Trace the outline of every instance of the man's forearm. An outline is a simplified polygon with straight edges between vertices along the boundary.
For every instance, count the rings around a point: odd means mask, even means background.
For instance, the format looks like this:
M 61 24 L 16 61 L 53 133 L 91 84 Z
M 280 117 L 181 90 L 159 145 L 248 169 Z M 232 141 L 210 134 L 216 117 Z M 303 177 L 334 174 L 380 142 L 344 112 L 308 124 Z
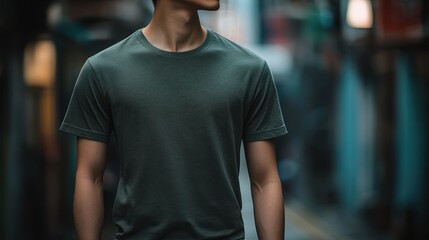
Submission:
M 78 173 L 76 176 L 76 183 L 75 187 L 73 209 L 75 226 L 78 240 L 99 240 L 101 236 L 101 232 L 103 224 L 104 215 L 103 192 L 103 187 L 102 180 L 96 181 L 84 177 L 80 177 Z
M 256 228 L 259 240 L 280 240 L 284 239 L 284 204 L 283 199 L 281 182 L 277 181 L 269 182 L 261 186 L 255 185 L 257 184 L 252 184 L 252 194 L 254 209 L 255 220 Z

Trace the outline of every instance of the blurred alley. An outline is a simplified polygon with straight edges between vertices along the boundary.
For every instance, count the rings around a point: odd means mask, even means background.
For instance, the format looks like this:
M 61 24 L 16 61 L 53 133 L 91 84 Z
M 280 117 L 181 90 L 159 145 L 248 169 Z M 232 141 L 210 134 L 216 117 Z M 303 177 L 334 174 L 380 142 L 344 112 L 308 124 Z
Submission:
M 429 239 L 429 133 L 429 1 L 419 0 L 220 0 L 221 8 L 216 12 L 199 12 L 203 25 L 248 48 L 266 59 L 272 70 L 278 91 L 283 114 L 289 133 L 276 139 L 276 157 L 283 186 L 286 211 L 286 239 L 291 240 L 391 240 L 412 240 Z M 76 137 L 58 132 L 58 128 L 63 118 L 80 69 L 88 57 L 121 40 L 150 21 L 153 9 L 151 0 L 39 0 L 6 0 L 0 3 L 0 234 L 4 240 L 38 239 L 76 239 L 73 221 L 72 206 L 76 165 Z M 112 222 L 112 208 L 115 198 L 120 166 L 114 135 L 109 143 L 108 163 L 104 176 L 104 191 L 105 213 L 103 239 L 112 240 L 117 227 Z M 246 240 L 257 240 L 254 223 L 249 181 L 243 150 L 240 174 Z

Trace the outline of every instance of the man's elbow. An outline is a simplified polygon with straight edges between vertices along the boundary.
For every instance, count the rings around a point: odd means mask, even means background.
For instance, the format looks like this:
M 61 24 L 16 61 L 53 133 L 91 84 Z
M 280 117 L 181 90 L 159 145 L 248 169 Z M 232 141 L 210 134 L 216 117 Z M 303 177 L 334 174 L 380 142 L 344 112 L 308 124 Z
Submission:
M 97 185 L 103 185 L 104 171 L 97 170 L 99 171 L 85 169 L 83 168 L 77 168 L 76 173 L 76 181 L 81 181 L 79 180 L 86 181 L 87 181 Z
M 270 188 L 270 190 L 272 186 L 276 187 L 281 186 L 281 182 L 279 178 L 277 177 L 272 177 L 274 178 L 270 178 L 263 181 L 259 181 L 251 180 L 251 188 L 252 192 L 263 193 L 265 192 L 267 188 Z

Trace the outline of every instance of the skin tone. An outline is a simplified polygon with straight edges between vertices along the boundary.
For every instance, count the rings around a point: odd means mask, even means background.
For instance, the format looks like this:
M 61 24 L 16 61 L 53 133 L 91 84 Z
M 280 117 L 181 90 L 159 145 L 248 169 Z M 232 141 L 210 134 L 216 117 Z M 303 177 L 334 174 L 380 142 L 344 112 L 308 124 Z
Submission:
M 278 172 L 275 153 L 275 143 L 273 139 L 249 142 L 244 142 L 244 147 L 251 185 L 251 189 L 255 221 L 258 238 L 260 240 L 279 240 L 284 239 L 284 205 L 281 181 Z
M 101 233 L 103 224 L 104 216 L 103 189 L 103 177 L 105 169 L 107 144 L 100 142 L 78 137 L 77 138 L 77 165 L 75 181 L 75 186 L 73 206 L 74 220 L 77 237 L 78 240 L 97 240 L 101 239 Z
M 179 52 L 192 50 L 202 44 L 207 34 L 207 30 L 200 24 L 200 22 L 197 10 L 208 10 L 214 11 L 220 8 L 219 0 L 158 0 L 155 9 L 153 17 L 149 24 L 141 30 L 151 44 L 158 48 L 166 51 Z
M 282 189 L 276 162 L 274 141 L 270 140 L 244 142 L 244 147 L 251 183 L 251 188 L 257 233 L 260 240 L 279 240 L 284 239 L 284 209 Z M 107 144 L 105 143 L 77 137 L 77 162 L 73 208 L 75 226 L 78 240 L 100 240 L 104 216 L 103 193 L 103 177 L 106 164 Z M 150 23 L 142 30 L 149 42 L 156 47 L 166 51 L 179 52 L 192 50 L 202 44 L 207 34 L 207 30 L 200 24 L 197 10 L 209 10 L 214 11 L 219 9 L 219 0 L 158 0 L 153 17 Z

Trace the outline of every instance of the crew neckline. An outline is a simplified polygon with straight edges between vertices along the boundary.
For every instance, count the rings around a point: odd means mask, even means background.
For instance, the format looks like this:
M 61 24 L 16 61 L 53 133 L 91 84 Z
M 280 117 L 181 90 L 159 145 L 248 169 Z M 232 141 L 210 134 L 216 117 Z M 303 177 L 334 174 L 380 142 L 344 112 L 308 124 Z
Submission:
M 212 41 L 213 37 L 214 34 L 212 29 L 205 27 L 204 27 L 207 31 L 206 37 L 205 38 L 203 42 L 197 47 L 193 49 L 187 51 L 177 52 L 163 50 L 157 47 L 156 47 L 150 43 L 142 31 L 143 27 L 141 27 L 135 31 L 135 34 L 143 46 L 147 48 L 153 52 L 159 55 L 166 56 L 164 57 L 180 58 L 194 56 L 206 50 L 210 45 Z

